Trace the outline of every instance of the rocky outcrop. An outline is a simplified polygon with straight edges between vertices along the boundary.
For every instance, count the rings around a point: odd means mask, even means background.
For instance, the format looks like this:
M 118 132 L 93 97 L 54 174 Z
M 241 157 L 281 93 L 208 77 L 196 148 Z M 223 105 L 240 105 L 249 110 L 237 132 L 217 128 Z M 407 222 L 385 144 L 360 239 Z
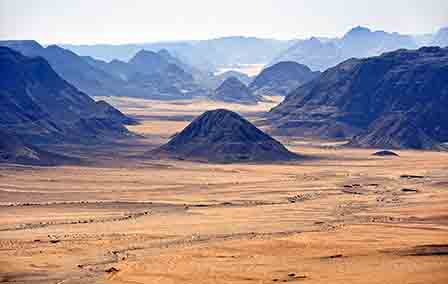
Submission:
M 212 111 L 208 111 L 197 118 L 181 132 L 179 133 L 166 144 L 148 154 L 152 157 L 181 159 L 222 163 L 247 162 L 265 162 L 294 160 L 299 158 L 299 156 L 287 150 L 282 144 L 263 132 L 236 113 L 222 109 Z

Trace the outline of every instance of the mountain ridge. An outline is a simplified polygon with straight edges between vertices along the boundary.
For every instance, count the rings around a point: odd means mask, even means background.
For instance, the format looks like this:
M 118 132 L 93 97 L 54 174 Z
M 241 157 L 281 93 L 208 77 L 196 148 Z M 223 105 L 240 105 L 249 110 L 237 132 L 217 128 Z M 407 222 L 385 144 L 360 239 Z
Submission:
M 448 110 L 448 48 L 425 47 L 417 50 L 400 50 L 365 59 L 350 59 L 326 71 L 316 79 L 300 87 L 289 95 L 280 105 L 272 109 L 267 117 L 274 133 L 292 135 L 352 139 L 353 145 L 365 147 L 419 148 L 426 149 L 438 148 L 437 143 L 448 142 L 448 118 L 445 114 Z
M 0 110 L 3 114 L 0 118 L 0 130 L 16 141 L 17 149 L 29 149 L 28 153 L 32 153 L 34 148 L 36 153 L 45 153 L 35 146 L 62 143 L 74 143 L 85 144 L 102 142 L 131 136 L 123 124 L 136 124 L 134 120 L 127 117 L 104 101 L 96 102 L 86 94 L 80 91 L 59 76 L 45 59 L 41 57 L 27 57 L 11 49 L 4 47 L 0 47 L 0 101 Z M 27 141 L 23 145 L 18 141 Z M 12 149 L 6 144 L 5 148 Z

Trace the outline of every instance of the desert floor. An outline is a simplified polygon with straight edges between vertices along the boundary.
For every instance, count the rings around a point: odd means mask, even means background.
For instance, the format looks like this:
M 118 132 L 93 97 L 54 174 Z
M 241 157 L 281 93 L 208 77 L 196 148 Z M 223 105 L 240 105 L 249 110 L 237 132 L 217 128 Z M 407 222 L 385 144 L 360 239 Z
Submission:
M 448 283 L 448 153 L 409 151 L 398 151 L 399 158 L 373 157 L 375 150 L 341 148 L 335 143 L 278 137 L 290 150 L 307 155 L 310 159 L 287 164 L 254 164 L 220 165 L 174 161 L 151 160 L 146 152 L 165 142 L 204 110 L 225 107 L 235 110 L 254 121 L 277 102 L 276 98 L 257 106 L 224 105 L 200 100 L 196 101 L 157 102 L 134 99 L 107 98 L 111 103 L 143 122 L 129 128 L 140 137 L 106 146 L 99 145 L 80 148 L 63 145 L 60 150 L 75 153 L 89 162 L 81 166 L 39 167 L 0 165 L 0 283 L 208 283 L 273 283 L 277 282 L 316 283 Z

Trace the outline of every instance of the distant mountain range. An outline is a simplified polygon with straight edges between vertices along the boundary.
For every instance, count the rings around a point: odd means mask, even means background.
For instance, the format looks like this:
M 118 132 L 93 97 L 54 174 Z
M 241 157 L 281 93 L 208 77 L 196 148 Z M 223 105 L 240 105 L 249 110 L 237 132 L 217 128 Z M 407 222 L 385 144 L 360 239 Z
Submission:
M 294 61 L 309 67 L 314 71 L 322 71 L 352 57 L 363 58 L 402 48 L 413 49 L 423 46 L 435 45 L 444 47 L 448 45 L 448 28 L 441 29 L 436 34 L 420 35 L 405 35 L 380 31 L 373 31 L 364 27 L 354 27 L 341 38 L 328 38 L 314 37 L 304 40 L 287 40 L 287 41 L 249 37 L 229 37 L 198 41 L 184 41 L 118 45 L 62 45 L 62 47 L 69 49 L 81 55 L 93 57 L 109 61 L 116 59 L 127 61 L 139 51 L 143 49 L 155 51 L 166 49 L 172 54 L 187 64 L 206 71 L 214 71 L 221 66 L 231 66 L 237 64 L 261 64 L 265 63 L 271 65 L 283 61 Z
M 149 51 L 140 51 L 128 62 L 117 60 L 106 62 L 90 57 L 82 57 L 68 50 L 55 45 L 44 48 L 35 41 L 0 41 L 0 46 L 8 47 L 30 57 L 39 56 L 45 58 L 59 75 L 82 91 L 92 96 L 121 96 L 138 97 L 154 99 L 175 99 L 190 98 L 198 95 L 203 96 L 207 94 L 204 88 L 199 85 L 201 80 L 207 80 L 208 75 L 200 72 L 170 55 L 166 50 L 162 50 L 157 53 Z
M 114 45 L 101 44 L 99 45 L 72 45 L 66 44 L 61 46 L 71 50 L 78 54 L 85 56 L 89 56 L 108 61 L 115 59 L 126 61 L 133 57 L 137 52 L 143 49 L 147 50 L 156 51 L 163 49 L 167 50 L 172 54 L 188 64 L 207 71 L 215 71 L 217 67 L 238 64 L 251 64 L 268 63 L 277 55 L 292 45 L 295 41 L 287 41 L 249 37 L 236 36 L 234 37 L 226 37 L 208 40 L 194 41 L 163 42 L 153 43 Z
M 124 93 L 138 94 L 139 97 L 158 99 L 183 99 L 206 95 L 206 90 L 200 86 L 194 75 L 201 76 L 199 71 L 185 64 L 181 61 L 173 56 L 165 50 L 161 50 L 158 52 L 154 52 L 145 50 L 141 50 L 132 58 L 127 62 L 116 60 L 109 62 L 99 60 L 88 57 L 85 59 L 94 67 L 100 69 L 109 74 L 123 81 Z
M 54 45 L 45 48 L 34 41 L 0 41 L 0 46 L 6 46 L 16 50 L 27 56 L 40 56 L 46 59 L 59 75 L 80 90 L 92 96 L 124 96 L 154 99 L 188 99 L 194 97 L 208 95 L 230 77 L 236 77 L 246 84 L 253 84 L 250 88 L 254 93 L 261 90 L 260 81 L 266 81 L 259 77 L 257 83 L 252 83 L 252 78 L 232 71 L 217 75 L 212 72 L 220 66 L 228 66 L 271 62 L 263 75 L 275 70 L 269 67 L 281 62 L 295 62 L 314 70 L 324 70 L 352 57 L 364 58 L 403 48 L 414 49 L 423 44 L 447 45 L 448 28 L 442 29 L 434 35 L 411 36 L 372 30 L 362 27 L 355 27 L 341 38 L 313 38 L 305 40 L 282 41 L 249 37 L 229 37 L 209 40 L 127 45 L 102 45 L 82 46 L 66 45 L 70 50 Z M 270 80 L 273 85 L 263 89 L 276 94 L 285 94 L 306 81 L 300 74 L 280 86 L 273 81 L 282 81 L 280 73 L 272 73 L 279 78 Z M 112 59 L 106 62 L 100 58 Z
M 315 136 L 326 138 L 351 139 L 351 145 L 363 147 L 434 149 L 439 149 L 448 139 L 448 48 L 426 47 L 416 50 L 400 50 L 365 59 L 350 59 L 326 71 L 316 79 L 302 86 L 287 96 L 281 104 L 270 111 L 268 118 L 274 133 L 281 135 Z
M 386 52 L 404 48 L 407 49 L 414 49 L 419 46 L 413 36 L 403 35 L 396 33 L 389 33 L 382 31 L 373 31 L 364 27 L 356 27 L 347 32 L 342 38 L 328 39 L 324 41 L 317 38 L 313 38 L 297 42 L 297 43 L 275 59 L 273 63 L 286 60 L 299 62 L 308 66 L 313 70 L 319 70 L 323 71 L 349 58 L 364 58 L 381 54 Z
M 27 57 L 11 49 L 4 47 L 0 47 L 0 109 L 0 131 L 6 140 L 0 147 L 0 161 L 32 161 L 44 164 L 58 159 L 62 156 L 41 151 L 36 145 L 42 145 L 54 143 L 95 143 L 102 142 L 112 139 L 126 137 L 130 134 L 123 125 L 136 123 L 105 102 L 96 102 L 87 95 L 65 81 L 55 72 L 43 57 Z

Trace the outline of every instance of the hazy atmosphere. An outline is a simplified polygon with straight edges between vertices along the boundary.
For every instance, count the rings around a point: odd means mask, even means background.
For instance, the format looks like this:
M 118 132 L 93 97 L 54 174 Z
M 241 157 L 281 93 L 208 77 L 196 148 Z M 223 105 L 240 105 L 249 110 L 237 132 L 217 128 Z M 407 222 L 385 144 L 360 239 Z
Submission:
M 374 1 L 358 0 L 337 1 L 309 0 L 259 0 L 241 1 L 237 0 L 219 1 L 196 0 L 188 1 L 167 0 L 163 1 L 77 0 L 70 1 L 40 0 L 31 1 L 23 0 L 0 0 L 0 39 L 34 39 L 44 43 L 122 43 L 176 40 L 204 39 L 234 35 L 240 35 L 282 39 L 303 38 L 313 36 L 326 36 L 331 37 L 340 36 L 350 28 L 357 25 L 367 26 L 373 29 L 392 31 L 409 34 L 433 33 L 448 21 L 448 2 L 443 0 L 429 0 L 425 1 L 413 0 L 378 0 Z
M 307 1 L 293 0 L 222 1 L 46 0 L 0 0 L 0 284 L 326 284 L 448 284 L 448 0 Z

